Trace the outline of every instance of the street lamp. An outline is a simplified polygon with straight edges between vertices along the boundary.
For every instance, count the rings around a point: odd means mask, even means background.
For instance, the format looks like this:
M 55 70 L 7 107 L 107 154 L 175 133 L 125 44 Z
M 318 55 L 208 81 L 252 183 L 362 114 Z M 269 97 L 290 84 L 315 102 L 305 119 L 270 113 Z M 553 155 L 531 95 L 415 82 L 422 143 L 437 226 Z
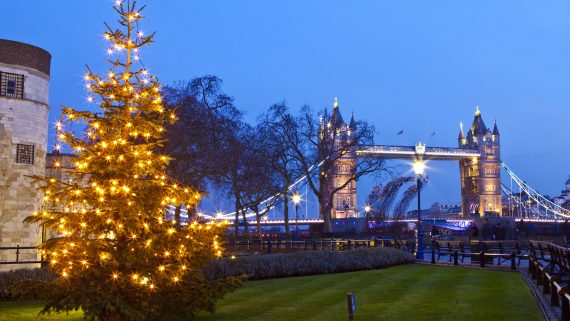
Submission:
M 425 168 L 425 164 L 420 158 L 413 163 L 413 169 L 416 175 L 416 182 L 418 197 L 417 196 L 418 201 L 417 216 L 417 240 L 416 259 L 423 260 L 424 256 L 423 255 L 423 236 L 421 228 L 421 195 L 420 190 L 421 178 L 424 173 Z
M 366 217 L 367 218 L 368 218 L 368 214 L 371 210 L 371 206 L 367 204 L 366 206 L 365 204 L 364 210 L 366 214 L 365 213 Z
M 298 192 L 294 192 L 296 193 L 292 195 L 292 200 L 295 205 L 296 219 L 296 229 L 295 227 L 296 233 L 296 237 L 298 237 L 299 230 L 298 221 L 298 215 L 299 205 L 301 201 L 301 196 Z

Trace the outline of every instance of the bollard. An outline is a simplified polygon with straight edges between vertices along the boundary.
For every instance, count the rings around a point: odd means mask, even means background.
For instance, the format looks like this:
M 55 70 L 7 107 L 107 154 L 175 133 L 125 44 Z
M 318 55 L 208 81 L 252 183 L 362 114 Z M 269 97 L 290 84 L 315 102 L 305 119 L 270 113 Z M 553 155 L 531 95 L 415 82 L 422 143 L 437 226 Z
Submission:
M 355 295 L 352 293 L 347 293 L 348 313 L 348 320 L 350 321 L 354 321 L 354 314 L 356 310 L 356 302 Z
M 511 254 L 511 270 L 516 270 L 516 254 L 517 253 L 513 252 Z
M 316 250 L 317 249 L 317 245 L 316 240 L 312 240 L 312 246 L 313 250 Z
M 435 249 L 432 248 L 431 253 L 431 264 L 435 264 L 436 263 L 435 256 Z
M 271 254 L 272 250 L 272 245 L 271 241 L 268 240 L 267 243 L 267 254 Z
M 481 251 L 479 255 L 480 255 L 480 267 L 483 268 L 485 267 L 485 252 L 483 251 Z
M 453 265 L 457 266 L 458 264 L 458 254 L 457 250 L 455 250 L 453 256 L 454 261 Z
M 352 248 L 352 244 L 351 240 L 348 240 L 347 244 L 348 246 L 348 250 L 351 250 Z
M 308 248 L 308 240 L 305 240 L 304 243 L 304 250 L 307 250 Z
M 17 245 L 16 254 L 16 262 L 19 262 L 20 251 L 19 247 L 21 246 Z

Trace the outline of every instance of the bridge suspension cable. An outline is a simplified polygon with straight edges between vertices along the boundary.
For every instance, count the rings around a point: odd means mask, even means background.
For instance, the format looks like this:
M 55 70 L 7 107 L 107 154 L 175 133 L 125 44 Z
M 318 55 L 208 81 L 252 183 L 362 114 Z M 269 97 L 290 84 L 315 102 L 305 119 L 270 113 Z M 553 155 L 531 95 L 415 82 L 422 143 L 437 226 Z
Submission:
M 275 200 L 283 197 L 283 193 L 278 193 L 261 202 L 260 205 L 271 204 L 270 206 L 266 206 L 260 213 L 263 215 L 268 212 L 276 206 L 278 202 L 272 202 Z M 208 219 L 217 220 L 223 220 L 232 219 L 235 217 L 236 211 L 229 213 L 225 213 L 221 215 L 217 216 L 208 215 L 204 214 L 203 216 Z M 300 187 L 301 183 L 307 180 L 307 175 L 304 175 L 288 186 L 287 191 L 290 192 L 296 188 Z M 319 163 L 310 167 L 308 171 L 311 173 L 316 169 L 320 168 L 324 162 L 324 160 Z M 245 214 L 246 218 L 254 217 L 256 214 L 249 210 Z
M 521 192 L 518 197 L 513 195 L 512 188 L 509 188 L 503 184 L 501 184 L 501 188 L 505 194 L 509 196 L 520 206 L 524 208 L 534 215 L 542 219 L 570 219 L 570 211 L 551 201 L 536 191 L 514 173 L 505 163 L 501 162 L 502 167 L 508 175 L 511 180 L 518 186 Z M 522 200 L 522 193 L 526 194 L 531 202 L 526 202 Z

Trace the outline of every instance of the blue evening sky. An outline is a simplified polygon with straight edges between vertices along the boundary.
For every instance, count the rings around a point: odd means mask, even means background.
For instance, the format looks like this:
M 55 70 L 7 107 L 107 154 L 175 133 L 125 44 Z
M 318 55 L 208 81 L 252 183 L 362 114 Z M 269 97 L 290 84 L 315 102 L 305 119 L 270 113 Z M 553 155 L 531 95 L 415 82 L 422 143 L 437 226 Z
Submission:
M 284 100 L 295 110 L 305 103 L 317 109 L 332 105 L 334 97 L 338 97 L 345 120 L 353 110 L 356 117 L 372 122 L 378 131 L 377 144 L 412 144 L 419 140 L 428 141 L 428 145 L 456 146 L 459 121 L 470 126 L 475 108 L 478 104 L 489 127 L 496 118 L 502 135 L 502 160 L 536 189 L 545 194 L 558 195 L 570 169 L 569 136 L 568 125 L 570 117 L 570 1 L 345 1 L 335 0 L 241 1 L 147 0 L 146 18 L 143 22 L 143 31 L 157 31 L 156 44 L 143 52 L 142 57 L 150 70 L 166 84 L 211 73 L 224 80 L 224 91 L 233 96 L 238 107 L 246 111 L 251 122 L 272 103 Z M 53 55 L 50 99 L 52 124 L 58 117 L 60 104 L 83 108 L 87 106 L 82 78 L 86 63 L 99 72 L 105 72 L 104 63 L 106 45 L 102 36 L 104 20 L 114 24 L 115 18 L 111 0 L 3 1 L 0 37 L 33 44 L 48 50 Z M 426 204 L 436 201 L 460 201 L 458 167 L 456 163 L 429 163 L 430 184 L 425 195 Z M 360 184 L 359 201 L 361 207 L 370 188 L 369 180 Z M 396 135 L 402 128 L 405 135 Z

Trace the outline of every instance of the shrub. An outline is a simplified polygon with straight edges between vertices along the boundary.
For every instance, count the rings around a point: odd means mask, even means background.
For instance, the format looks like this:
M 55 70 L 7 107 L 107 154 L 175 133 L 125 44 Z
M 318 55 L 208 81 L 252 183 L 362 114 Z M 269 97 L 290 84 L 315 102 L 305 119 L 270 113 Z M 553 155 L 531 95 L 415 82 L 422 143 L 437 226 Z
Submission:
M 37 268 L 33 269 L 21 269 L 13 270 L 5 272 L 0 272 L 0 300 L 12 299 L 13 297 L 10 292 L 9 288 L 13 285 L 20 281 L 25 281 L 29 280 L 38 281 L 50 281 L 54 279 L 53 275 L 48 269 L 42 268 L 43 269 Z
M 216 279 L 231 276 L 247 275 L 249 279 L 253 280 L 332 273 L 353 271 L 382 268 L 395 265 L 409 263 L 415 260 L 411 254 L 392 248 L 362 248 L 351 251 L 342 252 L 324 251 L 311 251 L 238 257 L 234 259 L 226 258 L 212 262 L 206 269 L 207 278 Z

